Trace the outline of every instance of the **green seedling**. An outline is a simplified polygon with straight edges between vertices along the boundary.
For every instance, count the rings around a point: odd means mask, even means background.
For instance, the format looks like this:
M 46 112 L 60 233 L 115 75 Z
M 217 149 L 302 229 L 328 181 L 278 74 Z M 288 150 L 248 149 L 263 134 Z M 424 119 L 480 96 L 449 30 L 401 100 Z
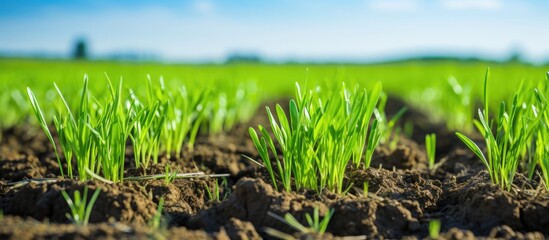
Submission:
M 393 115 L 390 119 L 386 116 L 385 111 L 386 103 L 387 105 L 388 95 L 382 91 L 377 109 L 376 114 L 378 114 L 382 120 L 380 123 L 380 128 L 384 129 L 384 133 L 381 138 L 380 141 L 381 144 L 387 144 L 391 150 L 396 149 L 397 144 L 400 138 L 401 128 L 395 125 L 403 116 L 406 113 L 407 109 L 406 107 L 401 108 L 397 113 Z
M 134 159 L 136 167 L 138 168 L 142 166 L 147 169 L 152 159 L 153 164 L 157 164 L 160 149 L 160 139 L 166 115 L 162 112 L 167 108 L 165 106 L 161 106 L 159 101 L 154 102 L 150 108 L 140 103 L 136 96 L 132 91 L 131 95 L 133 100 L 129 102 L 130 106 L 134 111 L 130 113 L 130 117 L 134 123 L 130 136 L 134 151 Z
M 299 232 L 303 234 L 310 234 L 312 233 L 321 236 L 325 233 L 331 218 L 333 216 L 334 210 L 330 209 L 326 215 L 321 219 L 320 216 L 318 207 L 315 207 L 313 211 L 313 217 L 308 213 L 305 214 L 305 217 L 309 226 L 307 227 L 303 225 L 294 217 L 290 213 L 286 213 L 283 217 L 277 215 L 271 212 L 268 212 L 268 215 L 284 223 L 293 228 Z M 271 236 L 276 237 L 282 239 L 295 239 L 290 235 L 271 228 L 266 228 L 266 232 Z
M 540 129 L 537 135 L 536 140 L 536 149 L 535 156 L 538 161 L 541 171 L 541 178 L 544 184 L 546 189 L 549 190 L 549 143 L 548 145 L 549 139 L 549 131 L 546 125 L 542 127 L 546 129 Z M 544 120 L 548 120 L 546 116 Z
M 178 172 L 177 170 L 172 171 L 171 167 L 168 163 L 165 167 L 165 172 L 164 181 L 165 185 L 169 185 L 170 184 L 177 178 Z
M 84 78 L 84 87 L 82 88 L 78 111 L 73 113 L 68 103 L 65 99 L 58 86 L 54 83 L 55 88 L 62 103 L 62 107 L 57 115 L 55 115 L 53 120 L 57 132 L 67 168 L 67 174 L 69 178 L 73 178 L 72 159 L 74 154 L 77 164 L 77 168 L 80 180 L 84 181 L 90 178 L 85 169 L 90 169 L 93 173 L 97 165 L 96 156 L 98 151 L 94 141 L 94 136 L 93 131 L 89 106 L 88 85 L 88 79 L 86 75 Z M 48 138 L 53 147 L 57 157 L 62 175 L 65 176 L 61 162 L 58 150 L 55 143 L 37 99 L 31 90 L 27 87 L 27 93 L 33 109 L 40 125 Z
M 217 177 L 214 181 L 214 185 L 212 190 L 207 184 L 206 186 L 206 190 L 209 200 L 213 202 L 219 202 L 222 200 L 221 195 L 221 191 L 228 185 L 227 180 L 226 178 L 223 178 L 221 184 L 219 184 Z
M 164 197 L 161 197 L 159 201 L 157 209 L 155 214 L 151 220 L 149 222 L 149 226 L 152 230 L 156 231 L 160 230 L 163 225 L 163 217 L 162 219 L 163 213 L 164 201 Z
M 94 127 L 88 126 L 92 131 L 97 149 L 98 156 L 100 160 L 100 168 L 104 178 L 114 182 L 119 182 L 123 180 L 126 143 L 129 138 L 135 119 L 128 118 L 128 111 L 131 111 L 134 103 L 125 104 L 122 95 L 122 79 L 115 88 L 109 80 L 110 100 L 100 110 L 96 115 L 98 116 L 96 126 Z M 130 109 L 125 108 L 125 105 L 129 105 Z
M 381 92 L 381 83 L 377 83 L 370 92 L 355 87 L 353 91 L 349 91 L 344 85 L 339 92 L 324 95 L 319 89 L 302 92 L 299 86 L 296 82 L 296 99 L 292 99 L 289 104 L 289 118 L 280 105 L 276 106 L 276 118 L 269 107 L 266 108 L 272 131 L 274 135 L 274 141 L 263 126 L 258 126 L 261 138 L 253 128 L 249 129 L 250 136 L 269 173 L 275 188 L 278 189 L 278 181 L 282 182 L 284 189 L 290 192 L 294 183 L 297 190 L 304 188 L 321 192 L 324 188 L 339 194 L 343 193 L 343 180 L 347 165 L 351 160 L 357 167 L 362 163 L 364 168 L 369 167 L 372 155 L 381 138 L 383 132 L 379 124 L 381 120 L 377 118 L 371 120 Z M 275 145 L 275 140 L 280 146 L 283 158 L 278 158 L 278 151 Z M 275 157 L 273 161 L 270 154 Z
M 210 92 L 204 89 L 197 89 L 189 92 L 184 85 L 178 87 L 173 90 L 169 90 L 165 85 L 162 77 L 158 85 L 152 84 L 149 76 L 148 83 L 148 94 L 149 104 L 159 101 L 159 112 L 163 114 L 162 127 L 160 137 L 160 147 L 170 159 L 174 153 L 176 158 L 181 158 L 183 145 L 187 140 L 187 146 L 191 152 L 193 149 L 195 140 L 200 126 L 205 119 L 205 114 L 204 110 L 209 101 L 212 101 Z
M 79 180 L 84 181 L 103 173 L 101 179 L 115 182 L 123 181 L 123 177 L 126 143 L 138 117 L 129 117 L 130 113 L 138 111 L 136 100 L 124 101 L 122 91 L 122 80 L 115 86 L 107 77 L 109 94 L 106 100 L 102 101 L 90 95 L 88 89 L 88 79 L 85 75 L 80 98 L 76 110 L 72 110 L 57 84 L 54 85 L 59 97 L 61 104 L 57 114 L 53 118 L 54 125 L 59 139 L 60 146 L 64 156 L 69 179 L 73 177 L 73 156 L 76 164 Z M 54 148 L 63 176 L 65 176 L 57 148 L 37 100 L 32 91 L 28 89 L 28 94 L 32 107 L 43 130 Z M 141 115 L 155 110 L 156 105 L 152 110 L 144 108 L 139 109 Z M 140 146 L 136 146 L 138 156 L 142 151 Z
M 435 164 L 436 144 L 436 134 L 432 133 L 433 134 L 427 134 L 425 137 L 425 143 L 426 151 L 428 159 L 429 165 L 429 169 L 433 169 Z
M 259 100 L 257 95 L 258 91 L 256 84 L 250 81 L 243 82 L 245 83 L 224 85 L 214 89 L 210 89 L 210 98 L 205 109 L 206 120 L 204 122 L 204 128 L 208 130 L 208 133 L 213 134 L 228 130 L 240 121 L 247 121 L 255 112 Z
M 38 121 L 38 123 L 44 132 L 46 136 L 50 142 L 54 150 L 60 170 L 62 177 L 66 177 L 63 169 L 63 165 L 61 161 L 57 147 L 52 135 L 49 129 L 48 124 L 45 118 L 38 101 L 31 89 L 27 87 L 27 92 L 30 103 Z M 72 173 L 71 158 L 64 157 L 68 166 L 68 176 L 72 179 Z
M 369 192 L 369 181 L 368 183 L 367 181 L 363 183 L 363 196 L 367 198 L 368 198 Z
M 429 221 L 429 235 L 430 239 L 438 239 L 440 234 L 441 224 L 440 220 L 433 220 Z
M 537 131 L 535 139 L 534 161 L 538 164 L 541 170 L 541 178 L 544 184 L 546 189 L 549 190 L 549 110 L 547 106 L 547 96 L 549 96 L 549 73 L 548 71 L 546 81 L 542 82 L 539 88 L 541 91 L 537 94 L 536 94 L 538 102 L 542 105 L 545 111 L 541 112 L 541 122 Z M 535 169 L 535 166 L 530 168 L 531 169 Z
M 2 88 L 0 91 L 0 105 L 3 108 L 0 108 L 0 115 L 2 118 L 0 121 L 0 143 L 2 140 L 3 130 L 23 123 L 29 122 L 28 115 L 30 115 L 30 108 L 28 103 L 24 96 L 23 92 L 18 89 L 12 89 L 8 86 L 0 86 Z M 0 85 L 7 84 L 5 83 Z
M 488 92 L 487 88 L 489 71 L 487 70 L 484 85 L 484 111 L 478 110 L 479 120 L 475 120 L 475 125 L 482 136 L 483 136 L 486 147 L 486 156 L 482 151 L 480 147 L 472 140 L 461 133 L 455 133 L 482 161 L 486 167 L 490 175 L 492 182 L 509 191 L 511 188 L 518 166 L 523 159 L 533 135 L 538 128 L 542 116 L 540 113 L 546 112 L 546 107 L 531 101 L 527 101 L 526 95 L 532 94 L 521 86 L 514 94 L 510 108 L 508 110 L 504 101 L 501 103 L 496 120 L 489 118 L 488 99 Z M 536 90 L 532 92 L 534 93 L 537 99 L 542 99 L 540 92 Z M 496 130 L 495 134 L 492 132 L 493 126 Z
M 458 82 L 458 81 L 454 76 L 448 78 L 448 85 L 442 89 L 445 92 L 440 96 L 444 97 L 444 100 L 438 101 L 442 106 L 443 114 L 448 117 L 444 118 L 449 129 L 460 130 L 469 133 L 473 130 L 471 126 L 474 126 L 474 112 L 472 108 L 472 87 L 469 85 L 464 85 Z
M 61 192 L 71 211 L 71 214 L 67 213 L 67 218 L 71 220 L 74 224 L 81 225 L 87 225 L 94 205 L 101 191 L 99 188 L 97 188 L 88 202 L 88 188 L 86 185 L 84 188 L 83 196 L 81 196 L 80 191 L 76 190 L 72 199 L 70 197 L 65 190 Z

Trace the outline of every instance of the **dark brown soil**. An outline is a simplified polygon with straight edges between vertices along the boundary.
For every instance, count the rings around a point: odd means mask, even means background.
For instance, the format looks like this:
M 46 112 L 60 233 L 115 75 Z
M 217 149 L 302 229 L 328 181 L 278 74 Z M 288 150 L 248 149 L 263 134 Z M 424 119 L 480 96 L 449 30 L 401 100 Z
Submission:
M 83 226 L 79 226 L 71 224 L 63 224 L 43 222 L 37 221 L 33 219 L 25 219 L 18 217 L 7 216 L 2 219 L 2 226 L 0 229 L 0 239 L 12 239 L 16 240 L 23 239 L 175 239 L 229 239 L 227 233 L 223 232 L 213 234 L 209 234 L 203 231 L 192 231 L 182 227 L 166 229 L 153 229 L 141 224 L 126 224 L 114 222 L 105 222 Z
M 442 227 L 440 237 L 444 239 L 500 238 L 507 239 L 543 239 L 549 236 L 549 193 L 535 181 L 529 181 L 519 175 L 512 190 L 507 192 L 492 184 L 480 161 L 449 131 L 442 125 L 430 123 L 425 115 L 410 108 L 402 120 L 414 122 L 414 135 L 401 136 L 396 147 L 380 146 L 376 151 L 370 168 L 365 170 L 349 167 L 345 182 L 350 188 L 347 195 L 341 196 L 327 192 L 321 194 L 305 191 L 288 193 L 273 190 L 265 171 L 244 157 L 259 158 L 248 134 L 248 126 L 268 125 L 263 107 L 249 123 L 239 125 L 225 133 L 210 136 L 200 135 L 193 151 L 185 150 L 182 157 L 169 159 L 161 155 L 159 165 L 136 169 L 128 158 L 126 176 L 140 176 L 164 173 L 166 164 L 181 173 L 201 171 L 208 173 L 228 173 L 227 184 L 221 192 L 222 201 L 210 201 L 206 188 L 213 189 L 215 179 L 206 178 L 178 179 L 168 183 L 162 179 L 154 180 L 126 181 L 114 184 L 107 184 L 96 181 L 80 182 L 62 179 L 53 150 L 41 131 L 25 125 L 5 130 L 0 149 L 0 239 L 114 239 L 247 239 L 272 238 L 264 230 L 271 228 L 304 239 L 328 239 L 346 236 L 359 236 L 371 239 L 428 238 L 428 225 L 431 220 L 440 219 Z M 98 187 L 101 192 L 94 206 L 88 227 L 71 224 L 65 214 L 70 210 L 61 194 L 63 190 L 71 195 L 76 190 L 82 191 L 87 185 L 91 194 Z M 300 233 L 267 213 L 283 216 L 288 212 L 306 226 L 306 213 L 311 214 L 316 206 L 324 216 L 331 208 L 334 213 L 325 235 Z M 424 134 L 432 132 L 437 133 L 437 168 L 429 170 L 424 149 Z M 161 196 L 165 199 L 162 226 L 158 229 L 151 228 L 149 224 L 156 213 Z M 397 99 L 389 99 L 388 115 L 397 111 L 405 104 Z M 362 188 L 364 181 L 370 184 L 366 195 Z M 33 180 L 14 185 L 13 182 Z

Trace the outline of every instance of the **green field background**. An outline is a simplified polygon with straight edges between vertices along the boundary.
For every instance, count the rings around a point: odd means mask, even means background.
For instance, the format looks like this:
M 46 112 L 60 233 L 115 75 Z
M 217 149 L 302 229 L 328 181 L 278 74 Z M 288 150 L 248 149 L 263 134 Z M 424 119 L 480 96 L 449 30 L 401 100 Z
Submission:
M 522 81 L 529 85 L 534 85 L 546 79 L 546 73 L 549 69 L 548 65 L 540 66 L 518 63 L 505 63 L 474 61 L 408 61 L 373 64 L 173 64 L 130 62 L 50 60 L 22 59 L 0 59 L 0 93 L 2 97 L 3 113 L 16 116 L 25 112 L 12 98 L 13 94 L 24 96 L 26 87 L 30 87 L 38 97 L 46 102 L 56 97 L 52 82 L 57 83 L 68 99 L 75 98 L 83 83 L 84 73 L 89 76 L 91 90 L 98 95 L 107 90 L 107 75 L 114 83 L 122 78 L 126 87 L 132 89 L 141 94 L 144 90 L 148 74 L 154 82 L 162 76 L 168 86 L 184 84 L 189 88 L 205 86 L 218 89 L 233 88 L 253 84 L 262 101 L 292 96 L 296 81 L 303 86 L 310 87 L 315 85 L 331 87 L 342 82 L 355 83 L 367 88 L 377 81 L 382 81 L 383 89 L 389 94 L 402 97 L 415 105 L 426 109 L 435 104 L 429 96 L 429 90 L 445 88 L 448 79 L 451 75 L 464 85 L 470 85 L 477 100 L 480 99 L 486 68 L 491 69 L 489 90 L 491 105 L 497 104 L 501 101 L 508 98 Z M 441 101 L 439 97 L 433 101 Z

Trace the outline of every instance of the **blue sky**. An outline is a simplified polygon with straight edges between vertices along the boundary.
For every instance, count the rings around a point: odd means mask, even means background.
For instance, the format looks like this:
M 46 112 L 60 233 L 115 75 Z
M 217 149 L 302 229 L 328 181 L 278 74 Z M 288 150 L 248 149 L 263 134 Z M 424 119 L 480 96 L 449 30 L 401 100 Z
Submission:
M 103 0 L 89 1 L 53 0 L 8 1 L 0 3 L 0 52 L 19 53 L 41 52 L 69 56 L 72 42 L 79 37 L 85 37 L 89 42 L 91 52 L 96 56 L 125 52 L 135 52 L 143 54 L 154 54 L 166 60 L 223 60 L 227 54 L 238 52 L 256 53 L 274 60 L 296 59 L 301 60 L 359 60 L 380 59 L 423 54 L 449 54 L 465 56 L 478 56 L 504 59 L 514 51 L 521 51 L 526 59 L 536 62 L 549 61 L 549 1 L 473 0 L 343 0 L 339 1 L 315 0 L 246 0 L 224 1 L 219 0 L 153 1 L 128 0 L 116 1 Z

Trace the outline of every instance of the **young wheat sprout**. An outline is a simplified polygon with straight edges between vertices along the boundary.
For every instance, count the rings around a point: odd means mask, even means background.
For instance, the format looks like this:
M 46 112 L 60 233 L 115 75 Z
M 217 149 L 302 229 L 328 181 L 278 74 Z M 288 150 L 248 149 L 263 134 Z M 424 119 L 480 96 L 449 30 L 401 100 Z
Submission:
M 284 189 L 290 193 L 293 184 L 297 190 L 304 188 L 314 190 L 319 192 L 326 188 L 339 194 L 343 193 L 343 180 L 348 163 L 352 162 L 358 167 L 361 163 L 364 168 L 369 167 L 372 155 L 383 134 L 378 115 L 372 120 L 381 91 L 381 83 L 377 83 L 370 92 L 357 86 L 351 91 L 343 84 L 339 92 L 331 93 L 322 92 L 319 88 L 303 92 L 296 82 L 296 99 L 292 99 L 289 104 L 289 118 L 278 103 L 275 110 L 276 117 L 268 106 L 266 110 L 274 137 L 274 140 L 264 127 L 259 125 L 260 138 L 255 129 L 250 128 L 249 133 L 269 173 L 275 188 L 278 189 L 278 181 L 282 182 Z M 275 141 L 279 144 L 283 159 L 279 158 Z M 273 155 L 275 160 L 270 160 Z
M 429 169 L 433 169 L 435 164 L 436 144 L 436 134 L 432 133 L 433 134 L 427 134 L 425 137 L 425 143 L 426 151 L 428 159 L 429 165 Z
M 456 134 L 482 161 L 489 173 L 493 183 L 500 185 L 502 189 L 510 190 L 519 165 L 524 160 L 524 152 L 526 152 L 534 134 L 539 127 L 541 118 L 546 110 L 546 104 L 543 103 L 542 97 L 537 90 L 531 91 L 524 89 L 522 85 L 515 93 L 509 109 L 503 101 L 496 119 L 489 119 L 488 102 L 488 92 L 487 87 L 489 71 L 487 70 L 485 78 L 484 89 L 484 111 L 478 109 L 479 120 L 475 122 L 476 127 L 483 137 L 486 145 L 486 156 L 481 149 L 473 140 L 458 132 Z M 491 130 L 496 129 L 495 135 Z M 535 98 L 529 97 L 533 93 Z
M 320 216 L 318 207 L 315 206 L 312 217 L 309 213 L 304 214 L 308 224 L 308 227 L 303 225 L 293 216 L 289 213 L 287 213 L 282 217 L 275 214 L 271 212 L 268 212 L 268 215 L 284 223 L 293 228 L 301 233 L 306 234 L 312 233 L 317 234 L 321 236 L 324 234 L 333 215 L 334 211 L 333 209 L 330 209 L 326 215 L 321 219 Z M 271 228 L 267 228 L 266 231 L 268 235 L 282 239 L 293 239 L 293 236 L 290 235 Z
M 74 197 L 72 198 L 68 195 L 66 191 L 63 190 L 61 193 L 64 198 L 69 206 L 71 213 L 67 213 L 67 217 L 75 224 L 80 225 L 87 225 L 89 221 L 93 207 L 102 189 L 97 188 L 94 192 L 92 196 L 88 202 L 88 188 L 86 185 L 84 188 L 83 197 L 78 190 L 74 191 Z

